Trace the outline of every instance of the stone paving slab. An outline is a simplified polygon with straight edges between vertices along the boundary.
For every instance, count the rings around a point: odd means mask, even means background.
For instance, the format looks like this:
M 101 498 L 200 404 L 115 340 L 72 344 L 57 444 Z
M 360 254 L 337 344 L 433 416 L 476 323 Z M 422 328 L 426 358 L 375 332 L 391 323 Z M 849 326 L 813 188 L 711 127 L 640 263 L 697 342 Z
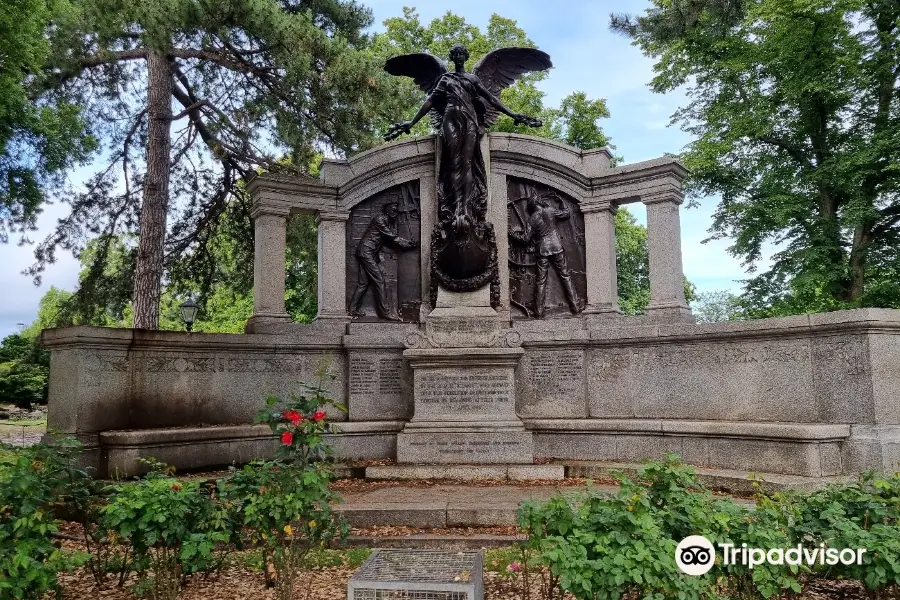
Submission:
M 565 476 L 565 467 L 561 465 L 388 465 L 367 467 L 365 471 L 365 479 L 370 480 L 422 480 L 449 479 L 463 481 L 472 481 L 484 479 L 509 480 L 513 481 L 534 480 L 562 480 Z
M 356 503 L 348 503 L 336 506 L 336 511 L 344 516 L 352 527 L 393 526 L 405 526 L 424 529 L 438 529 L 447 527 L 447 502 L 403 502 L 381 503 L 376 502 Z
M 383 548 L 413 548 L 430 549 L 461 550 L 508 547 L 526 538 L 522 536 L 510 536 L 485 534 L 469 536 L 457 535 L 412 534 L 405 536 L 349 536 L 343 545 L 348 547 Z
M 545 485 L 540 487 L 507 485 L 477 486 L 466 484 L 441 484 L 427 487 L 403 486 L 392 486 L 363 491 L 341 491 L 342 502 L 336 509 L 355 527 L 386 526 L 403 526 L 438 529 L 448 527 L 515 525 L 517 508 L 524 501 L 546 501 L 557 493 L 574 494 L 581 492 L 585 488 L 578 486 Z M 608 485 L 596 485 L 596 489 L 603 491 L 615 491 L 617 487 Z

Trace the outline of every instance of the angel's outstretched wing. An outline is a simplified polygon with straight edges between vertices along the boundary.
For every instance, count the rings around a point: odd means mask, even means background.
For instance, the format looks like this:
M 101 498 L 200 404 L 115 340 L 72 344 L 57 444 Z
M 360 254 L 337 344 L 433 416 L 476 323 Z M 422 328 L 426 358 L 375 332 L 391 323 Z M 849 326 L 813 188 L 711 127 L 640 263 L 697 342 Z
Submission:
M 537 49 L 520 47 L 512 47 L 494 50 L 483 57 L 474 68 L 473 72 L 479 79 L 487 90 L 499 98 L 501 91 L 512 84 L 525 73 L 550 69 L 552 65 L 549 55 Z M 490 127 L 496 120 L 500 112 L 485 102 L 484 127 Z
M 385 71 L 392 75 L 410 77 L 427 94 L 431 93 L 442 76 L 448 72 L 447 64 L 436 56 L 426 53 L 413 53 L 393 57 L 387 60 L 384 67 Z M 440 131 L 442 119 L 442 113 L 434 108 L 428 113 L 432 125 L 436 130 Z

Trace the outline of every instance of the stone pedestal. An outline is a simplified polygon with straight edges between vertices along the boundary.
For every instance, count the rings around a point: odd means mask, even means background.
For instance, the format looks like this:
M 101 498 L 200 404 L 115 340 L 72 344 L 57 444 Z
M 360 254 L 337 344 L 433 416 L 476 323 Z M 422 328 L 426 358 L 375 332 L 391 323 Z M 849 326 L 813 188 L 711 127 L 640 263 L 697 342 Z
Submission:
M 501 328 L 500 316 L 489 305 L 489 289 L 485 288 L 470 294 L 456 294 L 440 289 L 436 308 L 427 316 L 425 333 L 410 335 L 403 356 L 413 371 L 414 416 L 397 438 L 397 463 L 431 464 L 531 464 L 533 460 L 533 439 L 515 413 L 515 369 L 525 350 L 517 346 L 518 334 Z

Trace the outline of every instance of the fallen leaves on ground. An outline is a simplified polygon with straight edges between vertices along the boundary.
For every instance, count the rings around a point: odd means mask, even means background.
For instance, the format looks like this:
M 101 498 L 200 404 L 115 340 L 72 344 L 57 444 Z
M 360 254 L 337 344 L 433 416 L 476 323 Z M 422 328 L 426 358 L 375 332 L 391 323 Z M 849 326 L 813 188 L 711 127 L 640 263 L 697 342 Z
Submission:
M 394 537 L 416 535 L 449 536 L 479 536 L 484 535 L 507 536 L 520 536 L 524 538 L 520 529 L 516 526 L 467 527 L 432 529 L 422 529 L 404 526 L 372 526 L 363 528 L 351 528 L 350 534 L 354 536 L 373 537 Z
M 276 596 L 273 589 L 265 587 L 261 573 L 241 566 L 232 566 L 215 575 L 193 577 L 182 591 L 180 600 L 274 600 Z M 324 567 L 302 572 L 305 592 L 297 596 L 295 600 L 343 600 L 347 598 L 347 584 L 354 570 L 344 567 Z M 83 568 L 73 573 L 60 575 L 64 600 L 100 599 L 105 600 L 145 600 L 146 597 L 136 596 L 128 590 L 111 585 L 104 589 L 97 589 L 89 574 Z M 868 597 L 862 587 L 854 582 L 841 582 L 817 580 L 807 583 L 799 600 L 864 600 Z M 525 597 L 522 578 L 494 572 L 485 572 L 484 577 L 485 600 L 521 599 Z M 530 598 L 540 600 L 541 579 L 533 572 L 530 578 Z M 567 600 L 573 597 L 566 595 Z

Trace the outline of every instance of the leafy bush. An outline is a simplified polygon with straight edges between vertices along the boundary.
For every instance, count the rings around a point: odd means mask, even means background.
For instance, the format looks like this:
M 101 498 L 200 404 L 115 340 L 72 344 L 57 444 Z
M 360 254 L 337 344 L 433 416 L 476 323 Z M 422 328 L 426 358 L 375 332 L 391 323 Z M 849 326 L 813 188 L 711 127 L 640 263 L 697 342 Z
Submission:
M 292 393 L 285 401 L 272 395 L 266 399 L 266 407 L 257 415 L 256 423 L 267 423 L 280 440 L 276 460 L 252 463 L 220 483 L 219 494 L 237 507 L 242 526 L 249 532 L 251 542 L 261 544 L 267 585 L 275 587 L 279 599 L 290 600 L 298 590 L 299 572 L 312 550 L 347 534 L 347 525 L 332 510 L 331 505 L 338 498 L 329 488 L 331 473 L 322 461 L 331 455 L 331 448 L 324 442 L 324 435 L 331 429 L 326 410 L 329 406 L 346 410 L 333 402 L 324 386 L 324 380 L 335 378 L 329 373 L 327 360 L 317 369 L 318 385 L 300 384 L 306 393 Z
M 896 597 L 900 587 L 900 475 L 880 478 L 868 473 L 855 484 L 834 485 L 812 493 L 757 494 L 755 507 L 749 508 L 729 498 L 715 497 L 697 481 L 691 468 L 682 465 L 676 456 L 669 456 L 665 462 L 650 462 L 633 478 L 616 475 L 620 488 L 614 495 L 588 491 L 578 498 L 555 497 L 543 505 L 527 504 L 519 511 L 519 521 L 530 537 L 527 545 L 558 580 L 558 587 L 578 598 L 598 599 L 627 597 L 654 598 L 768 598 L 800 592 L 804 577 L 856 580 L 867 588 L 871 598 Z M 859 564 L 761 565 L 725 564 L 720 555 L 716 569 L 703 576 L 687 577 L 678 570 L 674 560 L 676 543 L 689 535 L 703 535 L 715 545 L 727 543 L 761 549 L 820 548 L 866 548 Z M 553 597 L 553 589 L 544 596 Z
M 142 588 L 150 592 L 153 598 L 159 600 L 176 598 L 181 588 L 182 578 L 195 572 L 216 569 L 224 558 L 217 550 L 217 545 L 235 541 L 235 532 L 230 526 L 232 522 L 226 505 L 216 499 L 207 486 L 197 482 L 183 481 L 158 472 L 151 472 L 146 479 L 116 486 L 109 503 L 101 509 L 102 525 L 112 538 L 122 540 L 130 546 L 133 557 L 132 566 L 139 572 Z
M 19 334 L 12 334 L 0 340 L 0 402 L 10 402 L 21 408 L 29 409 L 33 403 L 46 403 L 47 398 L 49 371 L 49 354 L 40 348 L 38 342 Z
M 519 521 L 530 537 L 529 544 L 558 581 L 558 587 L 579 599 L 618 599 L 624 596 L 663 600 L 669 598 L 685 599 L 715 597 L 717 586 L 733 597 L 748 594 L 768 597 L 785 589 L 799 589 L 799 585 L 787 567 L 760 565 L 752 571 L 740 565 L 728 566 L 726 582 L 717 581 L 713 573 L 702 576 L 687 576 L 679 571 L 674 559 L 677 542 L 689 535 L 704 535 L 714 543 L 735 539 L 765 548 L 784 545 L 788 539 L 774 512 L 750 511 L 728 499 L 717 499 L 696 480 L 692 469 L 681 464 L 677 457 L 669 456 L 666 461 L 648 463 L 633 479 L 621 473 L 615 474 L 620 489 L 614 494 L 597 492 L 590 489 L 579 497 L 569 499 L 558 497 L 543 505 L 526 504 L 519 512 Z
M 241 518 L 241 524 L 249 533 L 251 542 L 260 545 L 266 567 L 264 571 L 267 585 L 276 587 L 279 598 L 290 599 L 297 589 L 299 572 L 311 551 L 347 534 L 347 525 L 332 510 L 331 503 L 338 498 L 329 488 L 330 473 L 322 464 L 280 461 L 252 463 L 219 482 L 219 493 L 235 506 L 236 512 Z
M 825 577 L 858 580 L 877 597 L 900 592 L 900 473 L 890 477 L 879 477 L 867 472 L 855 484 L 833 485 L 809 494 L 780 494 L 778 500 L 790 514 L 792 538 L 807 545 L 831 548 L 866 548 L 860 564 L 815 565 L 813 569 L 816 574 Z
M 81 476 L 74 463 L 78 448 L 67 443 L 56 447 L 39 444 L 26 449 L 14 448 L 0 444 L 0 452 L 4 458 L 0 462 L 0 597 L 21 599 L 40 598 L 48 591 L 58 590 L 57 573 L 80 565 L 85 559 L 84 555 L 64 553 L 53 541 L 51 535 L 59 530 L 54 508 L 60 500 L 65 500 L 70 483 Z

